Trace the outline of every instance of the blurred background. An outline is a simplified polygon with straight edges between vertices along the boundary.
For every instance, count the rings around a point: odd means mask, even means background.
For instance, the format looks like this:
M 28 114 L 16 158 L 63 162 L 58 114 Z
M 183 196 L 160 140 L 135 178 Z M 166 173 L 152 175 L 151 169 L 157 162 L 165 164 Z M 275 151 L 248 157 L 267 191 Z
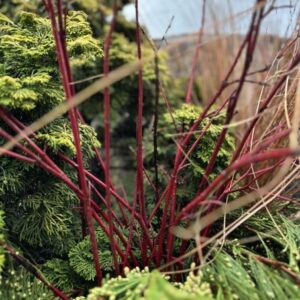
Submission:
M 196 77 L 193 90 L 192 101 L 197 104 L 204 105 L 220 85 L 241 44 L 243 37 L 247 32 L 252 12 L 255 6 L 255 0 L 206 0 L 204 32 L 200 44 L 200 52 L 196 68 Z M 166 50 L 169 56 L 169 61 L 168 65 L 172 76 L 185 82 L 184 90 L 186 89 L 191 70 L 192 61 L 201 26 L 203 0 L 153 0 L 139 0 L 140 21 L 149 35 L 161 48 Z M 274 58 L 285 42 L 296 32 L 298 25 L 299 0 L 277 0 L 268 2 L 269 6 L 273 4 L 278 8 L 271 12 L 262 24 L 257 50 L 252 67 L 252 71 L 262 69 L 276 62 Z M 243 101 L 240 102 L 236 119 L 240 120 L 252 116 L 256 108 L 254 99 L 259 93 L 264 85 L 272 84 L 265 81 L 266 72 L 259 72 L 250 78 L 243 90 Z M 124 16 L 129 20 L 135 20 L 135 9 L 134 4 L 127 4 L 123 9 Z M 220 100 L 224 101 L 232 91 L 229 87 Z M 236 70 L 233 79 L 239 76 L 242 64 Z
M 192 33 L 199 30 L 201 21 L 202 4 L 202 0 L 140 0 L 140 18 L 141 22 L 147 29 L 151 37 L 155 39 L 160 39 L 164 34 L 173 17 L 172 25 L 167 34 L 167 37 Z M 245 33 L 248 25 L 255 0 L 210 0 L 206 2 L 208 9 L 206 15 L 207 20 L 206 33 L 213 34 L 216 29 L 220 32 L 227 33 Z M 295 23 L 296 19 L 294 15 L 298 11 L 299 5 L 299 0 L 276 0 L 276 6 L 291 6 L 290 8 L 274 10 L 270 15 L 261 29 L 268 34 L 276 34 L 284 37 L 286 34 L 290 34 Z M 123 12 L 126 17 L 130 20 L 135 19 L 135 10 L 133 4 L 129 4 L 124 7 Z

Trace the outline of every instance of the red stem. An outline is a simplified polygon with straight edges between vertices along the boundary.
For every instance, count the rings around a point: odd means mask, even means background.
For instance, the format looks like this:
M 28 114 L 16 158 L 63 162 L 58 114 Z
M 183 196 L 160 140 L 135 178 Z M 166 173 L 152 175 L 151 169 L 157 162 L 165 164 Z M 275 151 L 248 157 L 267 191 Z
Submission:
M 111 198 L 110 185 L 111 181 L 110 176 L 110 149 L 111 145 L 110 136 L 110 92 L 108 86 L 104 90 L 104 136 L 105 158 L 104 167 L 106 190 L 105 189 L 106 195 L 105 193 L 106 204 L 108 209 L 109 223 L 109 237 L 111 244 L 112 255 L 115 269 L 117 275 L 120 275 L 120 272 L 116 254 L 115 244 L 113 240 L 113 230 L 112 215 Z M 108 75 L 110 70 L 109 65 L 109 53 L 112 42 L 112 35 L 116 24 L 116 20 L 117 14 L 118 9 L 116 1 L 114 1 L 113 8 L 113 17 L 111 23 L 110 28 L 104 43 L 104 49 L 103 72 L 104 76 Z
M 3 153 L 3 154 L 19 160 L 25 162 L 32 164 L 36 163 L 35 162 L 35 160 L 22 155 L 9 150 L 4 149 L 6 148 L 0 147 L 0 152 Z
M 238 160 L 233 163 L 222 172 L 203 192 L 198 196 L 192 200 L 189 204 L 184 207 L 178 216 L 176 223 L 189 213 L 193 209 L 202 201 L 206 199 L 209 195 L 222 181 L 228 177 L 231 172 L 238 170 L 238 169 L 247 165 L 251 163 L 255 163 L 260 162 L 265 160 L 283 158 L 291 156 L 296 156 L 300 149 L 294 150 L 287 148 L 282 148 L 278 149 L 256 154 L 250 153 L 245 155 Z
M 263 16 L 264 4 L 260 10 L 258 16 L 256 10 L 253 14 L 252 19 L 248 34 L 248 45 L 245 58 L 244 66 L 242 72 L 237 89 L 233 93 L 228 105 L 227 113 L 226 118 L 224 125 L 228 125 L 231 121 L 233 117 L 236 105 L 243 86 L 245 82 L 246 75 L 251 65 L 259 31 L 259 30 Z M 208 164 L 205 170 L 205 173 L 200 183 L 198 191 L 199 193 L 207 184 L 207 179 L 213 170 L 217 157 L 217 156 L 221 149 L 223 143 L 228 130 L 228 126 L 224 126 L 224 127 L 216 143 L 215 147 Z M 257 6 L 261 1 L 262 0 L 257 0 Z
M 162 233 L 165 230 L 168 207 L 170 201 L 169 197 L 170 193 L 168 193 L 169 189 L 174 186 L 174 182 L 177 176 L 177 170 L 180 164 L 179 162 L 183 154 L 182 151 L 189 142 L 192 137 L 202 121 L 205 117 L 210 109 L 217 100 L 227 86 L 227 82 L 234 70 L 237 64 L 248 41 L 248 36 L 246 36 L 238 51 L 238 52 L 235 58 L 224 79 L 224 80 L 219 89 L 213 97 L 209 100 L 208 104 L 193 125 L 189 130 L 187 134 L 180 144 L 180 147 L 177 147 L 177 151 L 173 169 L 172 174 L 173 174 L 170 181 L 163 194 L 167 193 L 165 208 L 163 214 L 161 226 L 158 237 L 159 238 L 158 249 L 156 253 L 156 263 L 159 267 L 161 258 L 164 236 Z
M 267 109 L 270 103 L 273 99 L 275 95 L 280 88 L 286 80 L 287 77 L 290 71 L 299 64 L 300 60 L 300 53 L 298 53 L 298 54 L 289 65 L 288 69 L 282 77 L 276 84 L 267 97 L 263 102 L 262 106 L 259 109 L 257 115 L 251 122 L 248 128 L 234 154 L 232 160 L 233 161 L 239 156 L 242 150 L 244 145 L 249 137 L 253 129 L 260 117 L 260 116 L 266 108 Z
M 143 146 L 142 142 L 143 138 L 143 100 L 144 96 L 143 79 L 143 71 L 141 63 L 138 68 L 138 112 L 136 128 L 137 152 L 136 160 L 137 159 L 136 181 L 135 196 L 136 200 L 139 205 L 140 213 L 142 217 L 145 224 L 149 223 L 148 222 L 146 214 L 144 191 L 143 166 Z M 135 5 L 136 27 L 136 34 L 137 54 L 140 61 L 142 60 L 141 39 L 141 33 L 139 21 L 139 1 L 135 0 Z M 143 262 L 146 266 L 147 262 L 147 251 L 146 246 L 145 239 L 143 239 L 142 256 Z M 133 224 L 133 220 L 131 220 L 131 227 Z
M 76 110 L 72 107 L 68 112 L 71 124 L 76 152 L 76 158 L 78 166 L 78 177 L 80 188 L 82 191 L 83 196 L 81 199 L 81 204 L 84 217 L 83 228 L 83 234 L 86 234 L 85 225 L 86 223 L 90 237 L 92 251 L 96 272 L 98 285 L 101 285 L 102 279 L 102 274 L 98 252 L 97 242 L 94 227 L 92 220 L 89 191 L 88 188 L 84 171 L 84 166 L 82 152 L 80 142 L 80 138 L 79 127 L 77 121 Z M 69 62 L 65 40 L 65 36 L 62 19 L 62 4 L 61 0 L 57 2 L 59 12 L 61 12 L 58 16 L 59 23 L 57 24 L 53 5 L 51 0 L 47 0 L 47 8 L 51 23 L 56 46 L 57 56 L 65 93 L 68 103 L 74 95 L 74 91 L 70 86 L 70 82 L 72 82 Z
M 142 146 L 143 132 L 143 75 L 142 65 L 140 65 L 138 71 L 138 113 L 136 129 L 137 147 L 137 167 L 136 190 L 136 195 L 139 204 L 142 217 L 146 220 L 146 215 L 144 199 L 143 173 L 143 150 Z M 141 37 L 139 21 L 139 13 L 138 0 L 135 0 L 136 27 L 136 38 L 138 58 L 140 60 L 142 59 L 141 42 Z
M 92 190 L 96 195 L 104 204 L 107 209 L 108 207 L 106 200 L 100 193 L 97 188 L 93 184 L 89 182 L 90 185 Z M 111 215 L 110 220 L 112 220 L 112 217 L 113 217 L 121 228 L 124 228 L 124 225 L 119 218 L 115 212 L 115 211 L 112 210 L 112 216 Z M 92 203 L 92 207 L 93 209 L 93 205 Z
M 28 155 L 33 158 L 34 162 L 36 162 L 39 166 L 52 174 L 60 179 L 64 182 L 77 194 L 79 198 L 82 197 L 82 193 L 70 180 L 51 160 L 46 153 L 37 146 L 27 137 L 31 143 L 40 155 L 41 153 L 44 158 L 48 158 L 46 164 L 37 156 L 30 150 L 23 145 L 18 142 L 16 144 L 18 148 L 19 148 Z M 17 120 L 12 116 L 11 116 L 7 112 L 1 115 L 6 117 L 5 119 L 12 128 L 19 134 L 25 126 L 21 122 Z M 77 164 L 63 154 L 59 152 L 58 156 L 71 165 L 76 168 Z M 95 210 L 101 213 L 106 221 L 110 220 L 100 209 L 95 202 L 91 201 L 92 205 L 93 205 Z M 126 239 L 122 235 L 119 230 L 115 227 L 116 234 L 117 234 L 125 247 L 127 244 Z M 14 137 L 5 132 L 4 130 L 0 129 L 0 135 L 9 140 L 14 140 Z M 131 251 L 129 253 L 132 258 L 133 262 L 137 264 L 134 256 Z M 97 179 L 99 181 L 102 183 L 101 188 L 106 185 Z M 51 165 L 52 169 L 48 166 Z M 35 136 L 34 132 L 32 136 Z M 56 171 L 60 170 L 60 172 Z M 17 127 L 20 126 L 21 128 Z M 88 173 L 88 171 L 85 172 Z

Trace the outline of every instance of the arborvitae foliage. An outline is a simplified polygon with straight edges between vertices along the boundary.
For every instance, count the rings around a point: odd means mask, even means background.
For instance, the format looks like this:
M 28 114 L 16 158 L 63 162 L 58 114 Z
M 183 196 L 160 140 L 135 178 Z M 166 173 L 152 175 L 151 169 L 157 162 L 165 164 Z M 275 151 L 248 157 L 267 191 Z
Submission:
M 6 16 L 10 17 L 14 17 L 18 12 L 22 10 L 34 12 L 37 12 L 38 9 L 41 8 L 41 4 L 42 4 L 40 0 L 2 0 L 1 3 L 0 12 L 5 14 Z
M 70 265 L 75 271 L 79 275 L 84 279 L 89 281 L 95 279 L 96 274 L 93 262 L 92 255 L 89 250 L 91 246 L 90 245 L 90 241 L 88 236 L 83 241 L 79 242 L 76 246 L 71 249 L 69 253 Z M 111 249 L 109 241 L 103 231 L 99 229 L 96 233 L 98 245 L 99 245 L 99 251 L 101 255 L 101 265 L 104 270 L 108 272 L 113 272 L 113 261 L 111 253 Z
M 27 116 L 26 111 L 30 111 L 28 118 L 32 120 L 55 106 L 64 100 L 63 90 L 60 81 L 56 58 L 56 52 L 50 24 L 49 20 L 30 13 L 22 12 L 17 16 L 15 24 L 2 14 L 0 19 L 1 29 L 1 38 L 0 53 L 1 57 L 0 72 L 0 104 L 8 108 L 21 111 L 23 117 Z M 98 63 L 102 55 L 102 51 L 97 41 L 92 38 L 91 31 L 86 19 L 86 14 L 79 12 L 70 12 L 67 21 L 67 46 L 71 61 L 74 73 L 78 74 L 81 71 L 86 70 Z
M 66 119 L 61 118 L 54 121 L 50 124 L 37 133 L 37 144 L 43 145 L 47 144 L 49 147 L 49 151 L 53 151 L 54 154 L 57 154 L 58 152 L 63 153 L 71 157 L 75 157 L 76 151 L 73 141 L 73 138 L 70 124 L 66 123 Z M 94 154 L 93 146 L 100 147 L 100 143 L 97 139 L 96 133 L 93 128 L 89 126 L 84 124 L 80 124 L 79 129 L 81 136 L 81 145 L 83 152 L 84 156 L 88 158 L 92 158 Z
M 101 288 L 92 289 L 87 300 L 94 300 L 99 298 L 110 299 L 138 299 L 142 296 L 146 299 L 205 299 L 228 300 L 239 299 L 243 300 L 252 299 L 285 299 L 298 299 L 300 295 L 298 284 L 299 272 L 294 263 L 294 259 L 290 260 L 290 249 L 298 262 L 297 250 L 293 247 L 299 243 L 299 224 L 291 222 L 281 215 L 275 215 L 276 222 L 281 232 L 277 231 L 271 226 L 274 219 L 269 217 L 265 214 L 252 218 L 247 222 L 247 226 L 251 226 L 263 240 L 263 244 L 266 248 L 267 256 L 261 256 L 262 250 L 254 245 L 262 245 L 262 240 L 258 240 L 253 246 L 242 246 L 233 241 L 230 245 L 226 245 L 221 249 L 215 249 L 211 258 L 197 271 L 193 263 L 189 273 L 181 283 L 169 283 L 166 277 L 156 272 L 134 270 L 130 271 L 125 268 L 125 278 L 119 278 L 108 279 Z M 268 234 L 259 231 L 258 218 L 264 221 L 261 225 L 267 228 L 267 232 L 272 229 Z M 268 248 L 267 244 L 270 245 L 270 240 L 277 241 L 282 241 L 278 247 Z M 286 257 L 282 257 L 281 253 L 287 253 Z M 287 240 L 283 242 L 286 236 Z
M 4 270 L 0 276 L 0 300 L 21 300 L 25 299 L 36 300 L 47 300 L 54 296 L 49 289 L 36 279 L 21 266 L 15 267 L 13 263 L 9 262 Z
M 188 149 L 192 146 L 196 139 L 207 126 L 210 122 L 210 125 L 192 153 L 188 158 L 184 167 L 181 171 L 178 182 L 177 195 L 178 201 L 183 204 L 194 196 L 198 189 L 199 183 L 211 156 L 213 152 L 215 144 L 219 135 L 222 131 L 225 115 L 221 112 L 212 111 L 210 115 L 197 127 L 190 141 Z M 158 149 L 159 181 L 163 186 L 166 182 L 166 178 L 165 174 L 170 174 L 173 167 L 178 138 L 185 137 L 188 131 L 197 119 L 201 113 L 202 109 L 198 106 L 190 104 L 183 104 L 172 112 L 172 115 L 168 112 L 164 114 L 159 123 L 158 134 L 159 145 Z M 235 148 L 235 139 L 233 133 L 229 131 L 217 157 L 215 165 L 213 170 L 209 177 L 210 182 L 218 175 L 229 165 L 232 154 Z M 150 142 L 146 143 L 145 154 L 145 165 L 153 171 L 153 145 L 151 142 L 151 132 L 147 132 L 146 136 Z
M 49 260 L 43 265 L 42 270 L 43 273 L 49 282 L 53 283 L 55 286 L 64 291 L 70 291 L 78 289 L 86 289 L 83 283 L 82 279 L 73 269 L 70 265 L 67 259 L 52 258 L 54 259 Z M 83 252 L 82 255 L 86 255 Z
M 14 23 L 1 14 L 1 42 L 0 51 L 2 59 L 1 58 L 0 104 L 10 109 L 18 109 L 22 111 L 30 111 L 43 105 L 42 112 L 55 105 L 64 100 L 63 92 L 60 86 L 58 71 L 56 67 L 54 43 L 51 37 L 51 32 L 48 21 L 44 19 L 28 13 L 23 13 L 19 15 L 18 21 Z
M 167 277 L 162 275 L 157 270 L 150 273 L 148 269 L 142 270 L 136 269 L 129 271 L 129 269 L 125 268 L 125 278 L 118 278 L 108 279 L 101 288 L 97 288 L 93 289 L 87 299 L 87 300 L 108 299 L 106 300 L 119 299 L 123 299 L 130 300 L 142 298 L 146 300 L 159 299 L 169 300 L 173 299 L 182 300 L 208 300 L 212 299 L 210 296 L 210 290 L 208 285 L 199 282 L 195 275 L 190 274 L 185 284 L 178 286 L 182 289 L 177 289 L 174 285 L 169 282 Z
M 243 253 L 243 249 L 238 247 L 237 247 L 235 256 L 231 256 L 225 252 L 216 253 L 213 262 L 204 268 L 203 272 L 205 281 L 209 282 L 215 295 L 215 299 L 239 299 L 243 300 L 252 299 L 298 299 L 300 296 L 300 292 L 298 286 L 288 274 L 267 265 L 258 261 L 253 253 L 248 254 L 251 256 L 243 256 L 238 253 Z
M 93 281 L 96 276 L 92 255 L 89 250 L 91 246 L 90 245 L 90 241 L 88 237 L 86 237 L 74 246 L 69 252 L 69 265 L 75 272 L 81 278 L 88 281 Z M 113 259 L 111 253 L 111 249 L 110 242 L 105 234 L 102 229 L 98 228 L 96 231 L 97 242 L 99 251 L 100 260 L 102 268 L 107 274 L 114 274 L 114 268 Z M 141 255 L 137 243 L 139 233 L 133 232 L 133 238 L 135 242 L 131 248 L 132 251 L 136 258 L 139 263 L 141 263 Z M 129 234 L 128 230 L 125 228 L 118 228 L 125 238 L 127 239 Z M 120 245 L 120 248 L 124 253 L 126 249 L 126 245 L 122 244 L 119 238 L 115 237 Z M 132 260 L 130 256 L 127 261 L 131 264 Z
M 225 113 L 216 113 L 212 112 L 210 116 L 205 119 L 195 130 L 193 139 L 190 142 L 191 146 L 195 142 L 196 138 L 205 128 L 210 122 L 211 124 L 208 128 L 192 154 L 189 158 L 187 170 L 183 173 L 190 173 L 190 178 L 194 178 L 198 181 L 204 173 L 205 167 L 206 167 L 213 152 L 217 137 L 218 137 L 222 130 L 225 117 Z M 184 104 L 173 112 L 172 116 L 167 112 L 164 117 L 165 118 L 160 129 L 162 137 L 170 144 L 176 140 L 180 135 L 184 136 L 187 131 L 194 123 L 200 115 L 202 110 L 199 106 Z M 235 140 L 232 132 L 227 135 L 227 136 L 219 154 L 218 154 L 214 169 L 209 178 L 211 180 L 215 178 L 218 174 L 228 166 L 235 147 Z M 164 147 L 162 146 L 160 151 L 168 151 L 168 146 Z M 173 122 L 174 119 L 175 125 Z
M 22 250 L 25 256 L 38 263 L 45 264 L 49 270 L 58 259 L 66 258 L 69 251 L 81 238 L 81 222 L 78 209 L 79 199 L 68 187 L 57 179 L 35 165 L 19 161 L 5 156 L 0 159 L 0 201 L 6 216 L 5 221 L 7 228 L 7 239 Z M 14 22 L 3 15 L 0 15 L 1 32 L 0 37 L 0 105 L 27 126 L 39 117 L 60 103 L 65 100 L 64 94 L 60 80 L 53 37 L 49 20 L 27 12 L 22 12 L 16 17 Z M 81 12 L 70 12 L 67 18 L 67 47 L 71 60 L 72 71 L 77 73 L 84 72 L 101 61 L 102 52 L 99 43 L 92 36 L 90 27 L 87 21 L 87 16 Z M 59 153 L 67 156 L 72 159 L 76 156 L 71 127 L 66 117 L 62 117 L 37 132 L 34 140 L 60 167 L 71 179 L 76 180 L 77 172 L 57 157 Z M 86 125 L 80 124 L 81 145 L 85 158 L 85 166 L 89 166 L 88 159 L 93 157 L 92 147 L 100 147 L 94 130 Z M 12 129 L 0 124 L 12 135 L 17 134 Z M 5 139 L 0 139 L 1 146 L 5 143 Z

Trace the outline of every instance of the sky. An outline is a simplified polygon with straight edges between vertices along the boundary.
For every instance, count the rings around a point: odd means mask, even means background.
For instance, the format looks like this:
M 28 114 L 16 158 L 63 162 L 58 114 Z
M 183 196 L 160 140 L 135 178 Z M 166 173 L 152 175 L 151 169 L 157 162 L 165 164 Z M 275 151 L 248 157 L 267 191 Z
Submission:
M 195 32 L 199 30 L 201 20 L 202 0 L 139 0 L 139 9 L 140 21 L 147 29 L 151 37 L 155 39 L 159 39 L 163 37 L 173 17 L 170 29 L 168 31 L 167 36 L 172 36 Z M 250 20 L 251 13 L 251 9 L 256 0 L 207 0 L 206 27 L 205 31 L 209 33 L 213 33 L 217 23 L 217 28 L 219 32 L 232 33 L 245 33 Z M 295 25 L 299 7 L 299 0 L 276 0 L 276 6 L 287 5 L 293 5 L 295 8 L 289 8 L 279 9 L 271 13 L 263 23 L 262 32 L 265 33 L 277 34 L 283 36 L 290 34 Z M 135 9 L 133 3 L 125 7 L 123 12 L 126 17 L 132 21 L 135 17 Z M 228 22 L 228 16 L 235 15 L 234 22 Z

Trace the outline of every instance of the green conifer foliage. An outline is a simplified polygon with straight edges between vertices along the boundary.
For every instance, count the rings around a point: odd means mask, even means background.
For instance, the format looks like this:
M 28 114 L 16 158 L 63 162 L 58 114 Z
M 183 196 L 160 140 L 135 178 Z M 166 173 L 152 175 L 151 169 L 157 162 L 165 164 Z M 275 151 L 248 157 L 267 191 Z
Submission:
M 137 111 L 136 106 L 138 94 L 138 85 L 137 74 L 133 74 L 114 84 L 110 89 L 111 101 L 111 122 L 112 138 L 116 140 L 118 136 L 122 136 L 122 142 L 126 144 L 130 143 L 134 145 L 130 139 L 135 137 L 135 131 Z M 136 45 L 132 38 L 131 27 L 128 31 L 124 31 L 124 27 L 129 25 L 121 23 L 123 18 L 119 16 L 120 24 L 120 32 L 114 32 L 112 39 L 112 45 L 110 49 L 110 69 L 113 70 L 124 65 L 136 60 L 137 54 Z M 149 58 L 153 56 L 153 49 L 145 42 L 142 47 L 143 57 L 146 61 L 143 67 L 144 96 L 143 100 L 144 104 L 144 115 L 145 123 L 144 127 L 151 122 L 154 112 L 155 82 L 155 71 L 154 60 Z M 104 99 L 101 94 L 93 98 L 82 106 L 82 110 L 85 118 L 97 128 L 100 134 L 103 132 L 101 119 L 103 108 L 99 103 L 99 99 Z M 161 52 L 159 55 L 160 61 L 159 66 L 161 83 L 165 85 L 170 85 L 170 79 L 166 63 L 167 57 L 167 53 Z M 81 80 L 97 74 L 102 73 L 102 70 L 95 69 L 91 74 L 82 74 Z M 92 82 L 89 81 L 75 86 L 79 89 Z M 161 100 L 160 107 L 161 111 L 165 109 L 164 103 Z M 105 35 L 99 38 L 104 39 Z
M 199 183 L 212 154 L 218 137 L 222 130 L 222 126 L 225 116 L 223 113 L 218 113 L 216 116 L 212 115 L 204 120 L 195 131 L 186 150 L 186 153 L 204 129 L 207 130 L 196 147 L 188 157 L 184 168 L 180 171 L 178 183 L 177 194 L 179 201 L 183 204 L 194 197 L 197 191 Z M 172 171 L 178 138 L 185 135 L 197 119 L 201 113 L 202 109 L 198 106 L 190 104 L 183 104 L 178 108 L 174 109 L 172 116 L 168 113 L 165 113 L 159 124 L 158 137 L 159 141 L 158 154 L 158 159 L 159 169 L 168 172 Z M 210 182 L 223 170 L 228 166 L 233 152 L 235 148 L 235 139 L 233 133 L 229 132 L 226 137 L 221 149 L 217 157 L 215 165 L 213 170 L 209 177 Z M 153 158 L 153 146 L 151 142 L 146 144 L 145 155 L 145 163 L 149 168 L 153 165 L 152 156 Z M 160 171 L 159 178 L 162 184 L 165 184 L 165 176 Z M 210 123 L 212 124 L 206 129 L 204 128 Z M 146 134 L 149 136 L 149 132 Z M 151 137 L 148 139 L 151 141 Z
M 300 296 L 300 292 L 298 287 L 290 276 L 283 272 L 256 260 L 253 252 L 248 257 L 242 256 L 243 250 L 239 245 L 235 250 L 235 254 L 233 257 L 225 251 L 221 251 L 215 255 L 213 262 L 203 269 L 204 280 L 209 283 L 216 296 L 214 298 L 218 300 L 225 299 L 239 299 L 243 300 L 252 299 L 282 299 L 286 300 L 291 299 L 298 299 Z
M 52 299 L 53 295 L 49 289 L 43 285 L 40 281 L 35 278 L 30 274 L 22 267 L 15 267 L 11 261 L 8 269 L 7 267 L 0 276 L 0 300 L 23 300 L 27 299 L 34 300 L 45 300 Z
M 55 259 L 47 264 L 49 271 L 57 260 L 67 256 L 68 252 L 81 238 L 81 222 L 78 209 L 79 199 L 66 185 L 37 166 L 2 155 L 0 162 L 0 202 L 6 215 L 5 222 L 8 230 L 7 239 L 22 250 L 24 255 L 31 258 L 34 262 L 43 264 L 49 259 Z M 20 12 L 13 21 L 1 14 L 0 19 L 0 106 L 26 125 L 30 124 L 65 99 L 59 73 L 53 36 L 49 19 L 27 12 Z M 102 50 L 97 40 L 92 37 L 92 32 L 87 20 L 87 16 L 81 12 L 70 12 L 67 17 L 67 47 L 70 57 L 72 72 L 78 74 L 86 72 L 100 62 L 102 55 Z M 73 160 L 76 154 L 71 127 L 67 118 L 62 116 L 35 134 L 35 141 L 59 166 L 68 176 L 76 182 L 77 172 L 59 158 L 58 153 L 64 154 Z M 93 147 L 100 147 L 94 129 L 87 125 L 79 124 L 82 148 L 85 159 L 85 166 L 89 167 L 89 159 L 93 157 Z M 12 135 L 17 134 L 1 121 L 0 126 Z M 0 145 L 5 144 L 6 140 L 0 138 Z M 58 271 L 56 276 L 62 275 Z
M 194 134 L 194 137 L 189 144 L 192 145 L 201 132 L 211 121 L 211 124 L 208 128 L 191 156 L 189 161 L 190 166 L 186 172 L 191 172 L 190 177 L 199 178 L 202 176 L 212 154 L 217 139 L 222 130 L 224 121 L 225 115 L 222 113 L 207 118 L 199 125 Z M 199 106 L 183 104 L 180 108 L 176 109 L 172 114 L 178 129 L 184 134 L 194 123 L 200 115 L 202 110 Z M 228 166 L 235 146 L 235 140 L 233 134 L 229 133 L 226 137 L 216 161 L 215 167 L 209 179 L 213 179 L 223 170 Z M 174 141 L 177 137 L 172 118 L 169 113 L 165 113 L 165 123 L 167 127 L 162 128 L 162 133 L 167 140 Z
M 49 260 L 44 264 L 42 269 L 43 273 L 48 280 L 61 290 L 66 291 L 70 291 L 74 289 L 84 288 L 82 279 L 77 275 L 71 267 L 67 259 L 62 259 L 54 258 Z
M 92 258 L 92 255 L 89 250 L 90 248 L 90 242 L 89 237 L 87 237 L 71 249 L 69 253 L 70 265 L 75 271 L 79 275 L 86 280 L 94 280 L 96 274 Z M 105 235 L 102 230 L 97 230 L 96 235 L 98 244 L 101 249 L 99 252 L 101 259 L 101 265 L 104 270 L 109 272 L 113 272 L 113 261 L 111 253 L 111 249 L 109 241 Z
M 24 11 L 37 12 L 38 9 L 41 9 L 42 3 L 40 0 L 2 0 L 1 2 L 0 13 L 2 13 L 9 17 L 13 18 L 19 11 L 24 10 Z
M 34 117 L 52 108 L 64 100 L 64 96 L 60 81 L 57 65 L 55 47 L 49 20 L 27 12 L 22 12 L 17 16 L 15 24 L 2 14 L 0 18 L 1 32 L 1 38 L 0 53 L 2 57 L 0 68 L 0 104 L 11 109 L 18 109 L 22 111 L 31 111 L 34 109 L 40 109 L 34 112 Z M 92 67 L 98 62 L 102 55 L 102 51 L 97 40 L 92 38 L 92 33 L 87 21 L 86 14 L 79 12 L 70 12 L 67 22 L 67 46 L 71 61 L 71 65 L 75 74 L 77 74 Z
M 93 289 L 87 299 L 88 300 L 96 300 L 101 299 L 110 300 L 127 299 L 125 300 L 141 299 L 150 300 L 154 299 L 171 300 L 171 299 L 178 300 L 212 300 L 209 287 L 210 286 L 199 283 L 196 288 L 194 280 L 196 278 L 191 273 L 188 280 L 185 284 L 185 288 L 178 289 L 166 279 L 169 279 L 157 271 L 149 272 L 148 268 L 141 271 L 137 268 L 130 271 L 127 267 L 125 270 L 125 278 L 113 278 L 106 281 L 101 288 L 97 288 Z
M 96 275 L 92 255 L 89 250 L 90 248 L 90 241 L 88 237 L 86 237 L 74 246 L 69 252 L 69 263 L 73 271 L 79 276 L 87 281 L 91 281 L 95 279 Z M 111 253 L 111 249 L 110 242 L 103 230 L 99 228 L 96 231 L 97 242 L 98 244 L 99 254 L 101 265 L 104 271 L 108 274 L 114 274 L 114 268 L 113 259 Z M 141 263 L 140 250 L 134 243 L 131 249 L 138 261 Z M 125 238 L 127 238 L 129 234 L 127 228 L 118 228 Z M 116 238 L 120 246 L 120 249 L 124 252 L 126 251 L 126 247 L 121 243 L 119 238 Z M 138 233 L 134 233 L 134 239 L 137 240 L 138 238 Z M 131 263 L 131 259 L 129 256 L 129 263 Z

